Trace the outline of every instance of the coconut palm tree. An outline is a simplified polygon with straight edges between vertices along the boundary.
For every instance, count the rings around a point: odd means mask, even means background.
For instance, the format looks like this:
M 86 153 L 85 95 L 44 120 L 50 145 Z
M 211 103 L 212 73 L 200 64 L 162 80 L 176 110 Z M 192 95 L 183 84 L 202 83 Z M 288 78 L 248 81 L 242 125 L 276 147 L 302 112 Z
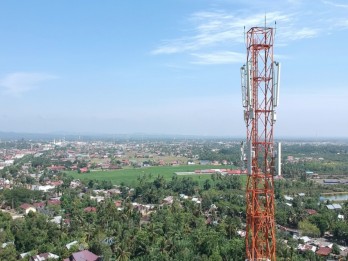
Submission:
M 126 250 L 128 250 L 126 246 L 121 244 L 116 247 L 117 259 L 115 260 L 120 261 L 126 261 L 130 260 L 131 253 Z

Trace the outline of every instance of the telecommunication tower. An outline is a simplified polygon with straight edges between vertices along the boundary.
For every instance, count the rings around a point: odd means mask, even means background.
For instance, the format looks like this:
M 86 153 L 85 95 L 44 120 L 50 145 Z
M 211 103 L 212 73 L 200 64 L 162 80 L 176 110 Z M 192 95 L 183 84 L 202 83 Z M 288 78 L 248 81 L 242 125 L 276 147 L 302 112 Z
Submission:
M 253 27 L 247 32 L 246 36 L 247 58 L 246 64 L 241 67 L 242 100 L 244 109 L 244 117 L 247 129 L 247 139 L 245 153 L 243 157 L 246 161 L 247 165 L 246 206 L 246 236 L 245 240 L 246 248 L 246 260 L 252 261 L 261 260 L 276 260 L 276 249 L 274 209 L 274 182 L 273 177 L 275 173 L 275 154 L 273 136 L 273 129 L 276 119 L 276 109 L 279 99 L 280 67 L 280 63 L 273 61 L 274 28 L 266 27 Z

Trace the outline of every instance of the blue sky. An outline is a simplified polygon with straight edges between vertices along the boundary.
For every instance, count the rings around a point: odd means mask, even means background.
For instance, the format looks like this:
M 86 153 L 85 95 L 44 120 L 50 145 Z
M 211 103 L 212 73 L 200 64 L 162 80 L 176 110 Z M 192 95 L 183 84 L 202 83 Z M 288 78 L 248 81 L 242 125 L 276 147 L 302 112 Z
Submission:
M 123 134 L 128 133 L 207 135 L 221 136 L 244 136 L 246 132 L 241 101 L 239 69 L 246 59 L 246 53 L 242 27 L 263 26 L 266 12 L 268 26 L 277 25 L 274 51 L 276 60 L 282 63 L 281 86 L 275 137 L 348 137 L 347 80 L 346 47 L 348 40 L 348 2 L 343 0 L 321 0 L 255 1 L 210 0 L 94 1 L 77 0 L 45 1 L 24 1 L 12 0 L 0 2 L 0 27 L 1 37 L 0 60 L 0 131 L 31 132 L 45 133 L 54 132 Z

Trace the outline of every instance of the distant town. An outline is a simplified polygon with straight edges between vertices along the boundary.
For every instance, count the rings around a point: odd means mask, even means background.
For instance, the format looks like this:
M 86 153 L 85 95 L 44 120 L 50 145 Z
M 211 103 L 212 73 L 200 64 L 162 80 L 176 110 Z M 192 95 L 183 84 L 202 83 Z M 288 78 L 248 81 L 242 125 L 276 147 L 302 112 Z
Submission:
M 202 244 L 212 244 L 205 254 L 193 249 L 188 253 L 182 252 L 176 245 L 180 242 L 170 241 L 172 249 L 162 253 L 160 249 L 140 250 L 131 244 L 125 244 L 123 240 L 140 240 L 143 236 L 151 248 L 166 239 L 164 231 L 184 221 L 177 229 L 189 245 L 194 243 L 193 235 L 199 231 L 208 235 L 222 229 L 227 232 L 218 236 L 220 244 L 242 256 L 245 232 L 245 195 L 246 170 L 240 153 L 241 145 L 239 140 L 219 139 L 100 140 L 71 140 L 57 139 L 49 141 L 19 139 L 0 141 L 0 195 L 1 203 L 0 260 L 20 260 L 78 260 L 80 256 L 88 260 L 124 260 L 142 258 L 150 261 L 152 255 L 163 255 L 169 257 L 173 255 L 209 257 L 214 256 L 214 238 L 207 237 Z M 282 256 L 297 256 L 300 261 L 310 257 L 339 259 L 347 257 L 348 209 L 348 143 L 333 141 L 283 141 L 282 162 L 282 174 L 274 176 L 275 182 L 277 237 L 279 242 L 277 252 Z M 181 217 L 182 221 L 176 221 L 170 224 L 168 218 L 176 219 L 185 214 L 191 221 Z M 229 245 L 232 238 L 237 246 Z M 15 226 L 21 226 L 20 232 Z

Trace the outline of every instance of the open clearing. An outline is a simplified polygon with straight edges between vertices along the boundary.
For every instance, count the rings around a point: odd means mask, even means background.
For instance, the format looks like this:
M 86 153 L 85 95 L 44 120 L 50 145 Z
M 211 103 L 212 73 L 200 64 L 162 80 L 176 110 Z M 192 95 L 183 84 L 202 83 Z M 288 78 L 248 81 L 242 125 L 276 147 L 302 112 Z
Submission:
M 69 171 L 65 173 L 71 176 L 75 179 L 86 180 L 100 180 L 111 181 L 111 183 L 115 185 L 119 185 L 122 183 L 129 186 L 135 185 L 139 177 L 146 176 L 151 180 L 153 180 L 159 176 L 163 176 L 165 180 L 170 181 L 174 175 L 175 177 L 177 172 L 193 172 L 199 169 L 208 169 L 227 168 L 231 168 L 231 166 L 223 166 L 201 165 L 189 165 L 184 166 L 166 166 L 152 167 L 142 168 L 128 169 L 124 169 L 109 171 L 92 171 L 89 173 L 85 173 L 81 174 L 74 171 Z M 204 174 L 193 174 L 188 176 L 178 176 L 178 178 L 182 178 L 189 177 L 197 181 L 201 184 L 207 179 L 211 179 L 210 175 Z

